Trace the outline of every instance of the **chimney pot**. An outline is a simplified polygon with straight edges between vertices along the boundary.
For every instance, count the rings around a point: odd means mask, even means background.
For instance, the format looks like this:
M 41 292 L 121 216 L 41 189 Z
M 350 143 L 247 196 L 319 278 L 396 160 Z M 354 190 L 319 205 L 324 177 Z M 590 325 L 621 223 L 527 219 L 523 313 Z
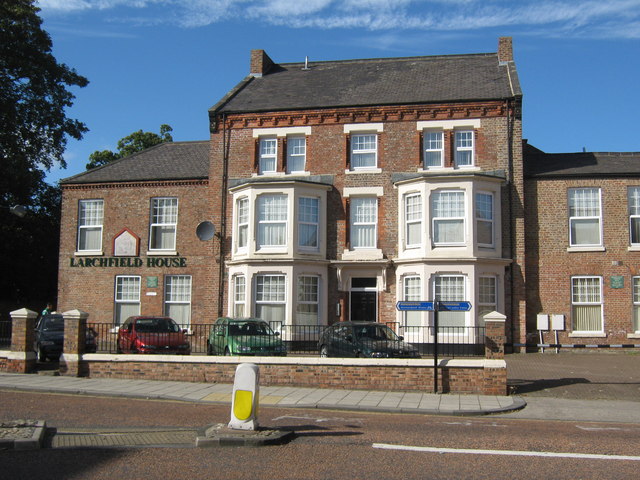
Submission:
M 256 77 L 261 77 L 268 72 L 270 68 L 275 64 L 273 62 L 263 49 L 257 49 L 251 51 L 250 66 L 250 75 Z

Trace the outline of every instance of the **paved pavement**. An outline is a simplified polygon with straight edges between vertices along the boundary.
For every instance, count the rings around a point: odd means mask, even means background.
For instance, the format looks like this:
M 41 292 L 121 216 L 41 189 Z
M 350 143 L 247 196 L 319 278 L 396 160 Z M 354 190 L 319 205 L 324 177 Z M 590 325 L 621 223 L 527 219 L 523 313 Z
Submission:
M 581 354 L 566 352 L 557 355 L 549 352 L 542 354 L 507 355 L 508 375 L 512 396 L 463 395 L 280 387 L 260 387 L 260 405 L 283 408 L 322 409 L 338 409 L 360 411 L 452 415 L 499 415 L 503 418 L 632 423 L 640 424 L 640 354 L 612 353 L 591 353 Z M 143 380 L 77 378 L 51 375 L 17 374 L 0 373 L 0 389 L 150 399 L 163 399 L 202 403 L 231 404 L 232 385 Z M 194 436 L 198 433 L 190 429 L 131 431 L 120 429 L 116 432 L 63 432 L 49 441 L 51 447 L 95 447 L 133 445 L 140 446 L 193 444 Z

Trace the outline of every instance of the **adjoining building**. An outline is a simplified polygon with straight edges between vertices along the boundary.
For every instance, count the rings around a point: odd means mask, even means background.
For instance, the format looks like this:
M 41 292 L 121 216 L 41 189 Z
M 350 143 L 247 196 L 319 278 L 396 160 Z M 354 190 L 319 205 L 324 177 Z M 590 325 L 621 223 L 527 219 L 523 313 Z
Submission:
M 527 159 L 523 159 L 521 92 L 509 37 L 499 38 L 498 53 L 277 64 L 262 50 L 251 51 L 250 74 L 209 110 L 211 136 L 208 141 L 163 144 L 105 166 L 62 180 L 63 200 L 58 309 L 80 308 L 90 314 L 91 321 L 118 324 L 130 314 L 170 314 L 180 323 L 210 323 L 222 315 L 253 316 L 284 325 L 319 326 L 345 320 L 379 321 L 405 328 L 405 336 L 433 324 L 433 311 L 398 311 L 397 301 L 467 301 L 472 310 L 438 313 L 441 327 L 482 327 L 484 314 L 495 310 L 506 315 L 508 342 L 522 344 L 535 332 L 537 314 L 546 311 L 573 317 L 586 315 L 571 298 L 570 282 L 579 290 L 583 278 L 609 276 L 612 251 L 567 248 L 566 192 L 548 192 L 553 209 L 543 208 L 538 188 L 554 188 L 542 162 L 554 157 L 527 146 Z M 556 247 L 572 268 L 583 267 L 584 272 L 569 273 L 554 294 L 544 279 Z M 604 342 L 621 336 L 608 334 L 608 324 L 622 332 L 624 320 L 609 320 L 606 299 L 598 339 Z M 572 218 L 580 239 L 590 236 L 589 218 Z M 215 225 L 215 235 L 200 239 L 195 232 L 204 221 Z M 609 242 L 621 242 L 630 217 L 624 217 Z M 632 262 L 634 245 L 630 245 L 621 265 Z M 628 291 L 638 273 L 633 271 L 623 285 Z M 631 299 L 626 334 L 632 334 Z M 585 175 L 585 188 L 600 182 Z M 558 225 L 547 241 L 548 223 Z M 579 190 L 579 197 L 588 203 L 590 193 Z

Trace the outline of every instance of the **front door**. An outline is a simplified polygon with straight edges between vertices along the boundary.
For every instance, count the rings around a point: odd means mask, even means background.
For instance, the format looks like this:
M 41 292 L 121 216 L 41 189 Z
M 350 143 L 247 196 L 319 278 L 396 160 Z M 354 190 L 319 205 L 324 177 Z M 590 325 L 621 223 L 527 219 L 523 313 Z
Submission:
M 374 277 L 370 278 L 366 277 L 364 278 L 352 278 L 351 282 L 350 299 L 350 321 L 368 321 L 377 322 L 377 279 Z

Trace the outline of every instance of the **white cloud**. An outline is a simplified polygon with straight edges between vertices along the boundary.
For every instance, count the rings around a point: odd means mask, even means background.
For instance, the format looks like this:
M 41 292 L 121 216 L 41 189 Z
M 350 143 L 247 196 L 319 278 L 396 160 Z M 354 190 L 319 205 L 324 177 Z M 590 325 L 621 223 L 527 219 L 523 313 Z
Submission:
M 639 38 L 640 0 L 588 0 L 584 1 L 564 0 L 429 0 L 42 0 L 38 3 L 45 12 L 61 14 L 88 11 L 110 11 L 125 21 L 140 23 L 173 23 L 185 27 L 205 26 L 227 20 L 247 19 L 268 24 L 298 28 L 334 29 L 339 28 L 360 28 L 374 31 L 409 30 L 425 30 L 445 32 L 488 28 L 518 26 L 525 29 L 535 29 L 536 34 L 556 35 L 560 32 L 577 36 Z M 137 10 L 126 15 L 127 10 Z

